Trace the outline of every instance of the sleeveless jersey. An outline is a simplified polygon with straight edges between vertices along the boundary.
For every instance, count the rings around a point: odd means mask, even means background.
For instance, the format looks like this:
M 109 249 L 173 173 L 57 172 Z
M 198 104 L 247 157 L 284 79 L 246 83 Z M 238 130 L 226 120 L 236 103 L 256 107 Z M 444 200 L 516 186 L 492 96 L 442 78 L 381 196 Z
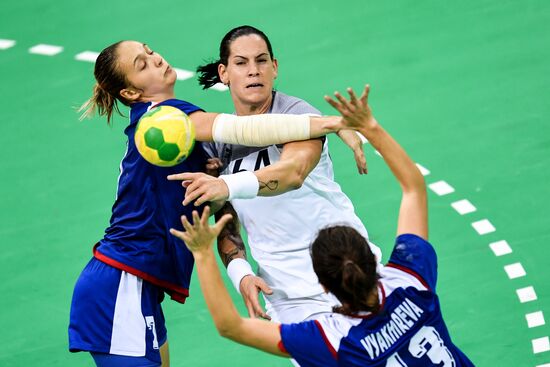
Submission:
M 257 197 L 253 199 L 234 199 L 231 203 L 247 233 L 249 246 L 253 257 L 259 265 L 258 273 L 273 290 L 273 295 L 265 296 L 271 301 L 287 298 L 307 297 L 322 294 L 323 290 L 313 270 L 309 248 L 320 229 L 330 225 L 345 224 L 354 228 L 367 238 L 367 231 L 359 218 L 355 215 L 353 204 L 334 180 L 333 166 L 329 155 L 328 142 L 324 139 L 320 161 L 305 180 L 301 188 L 273 197 Z M 243 170 L 254 171 L 279 161 L 283 145 L 254 148 L 218 143 L 210 143 L 207 148 L 210 154 L 221 159 L 224 165 L 223 174 L 231 174 Z M 273 100 L 271 108 L 268 113 L 321 115 L 319 111 L 303 100 L 273 91 Z M 373 250 L 379 260 L 382 252 L 374 245 Z

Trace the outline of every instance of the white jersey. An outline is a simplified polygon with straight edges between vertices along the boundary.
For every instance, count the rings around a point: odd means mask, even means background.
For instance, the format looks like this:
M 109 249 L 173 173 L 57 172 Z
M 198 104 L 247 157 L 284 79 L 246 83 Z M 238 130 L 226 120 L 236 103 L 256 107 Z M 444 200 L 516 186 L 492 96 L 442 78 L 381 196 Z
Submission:
M 305 180 L 301 188 L 273 197 L 257 197 L 253 199 L 235 199 L 231 202 L 248 236 L 248 243 L 253 257 L 259 265 L 258 273 L 273 290 L 273 294 L 265 297 L 272 302 L 286 298 L 292 299 L 315 296 L 324 292 L 313 269 L 309 249 L 319 230 L 328 226 L 340 224 L 351 226 L 368 239 L 367 230 L 355 214 L 353 204 L 334 180 L 333 166 L 329 155 L 328 144 L 325 138 L 319 162 Z M 279 161 L 283 145 L 276 145 L 260 148 L 252 148 L 218 143 L 210 147 L 216 150 L 215 155 L 222 159 L 225 168 L 222 174 L 231 174 L 243 170 L 254 171 Z M 274 91 L 272 107 L 269 113 L 298 114 L 321 114 L 303 100 Z M 370 245 L 379 261 L 381 257 L 380 248 Z

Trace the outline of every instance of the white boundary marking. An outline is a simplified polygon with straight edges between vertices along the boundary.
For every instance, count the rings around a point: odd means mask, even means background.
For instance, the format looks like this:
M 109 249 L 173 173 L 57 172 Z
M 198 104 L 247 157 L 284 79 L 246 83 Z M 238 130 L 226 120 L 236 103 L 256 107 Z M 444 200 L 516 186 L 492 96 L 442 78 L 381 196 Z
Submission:
M 8 49 L 14 46 L 15 46 L 16 42 L 15 40 L 4 39 L 0 39 L 0 50 L 3 50 Z
M 44 44 L 37 44 L 29 49 L 29 53 L 42 55 L 49 56 L 53 56 L 58 54 L 62 52 L 63 51 L 63 47 L 59 46 Z
M 501 240 L 499 241 L 490 243 L 489 245 L 492 251 L 494 252 L 495 256 L 501 256 L 512 253 L 512 249 L 511 248 L 506 240 Z
M 521 288 L 516 290 L 517 295 L 520 301 L 520 303 L 524 303 L 533 301 L 537 299 L 537 296 L 535 291 L 533 287 L 531 286 L 527 286 L 529 287 Z
M 98 52 L 92 51 L 84 51 L 76 55 L 75 56 L 75 60 L 81 61 L 92 62 L 96 63 L 95 62 L 99 54 Z
M 476 211 L 477 210 L 475 206 L 468 200 L 467 199 L 463 199 L 452 203 L 451 206 L 459 213 L 457 214 L 463 215 L 471 213 Z
M 550 350 L 550 340 L 548 336 L 547 336 L 535 339 L 532 340 L 533 353 L 537 354 L 539 353 L 546 352 Z
M 428 185 L 429 188 L 435 193 L 439 196 L 443 196 L 454 192 L 456 190 L 445 181 L 441 180 L 439 181 L 438 181 Z
M 542 311 L 537 311 L 525 315 L 527 323 L 529 328 L 537 327 L 540 326 L 545 325 L 545 321 L 544 316 Z
M 504 269 L 510 279 L 514 279 L 525 276 L 526 272 L 523 267 L 521 263 L 517 262 L 519 263 L 516 263 L 504 266 Z
M 474 222 L 471 224 L 472 226 L 476 231 L 479 235 L 483 235 L 494 232 L 496 230 L 495 228 L 488 219 L 482 219 L 482 220 Z

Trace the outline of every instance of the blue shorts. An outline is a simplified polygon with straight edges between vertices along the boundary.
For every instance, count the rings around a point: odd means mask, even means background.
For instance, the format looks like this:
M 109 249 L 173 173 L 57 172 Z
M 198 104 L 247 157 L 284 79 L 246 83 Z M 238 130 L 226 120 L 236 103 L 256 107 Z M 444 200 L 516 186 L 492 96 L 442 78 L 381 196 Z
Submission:
M 110 266 L 96 259 L 92 258 L 82 272 L 76 283 L 71 306 L 69 330 L 69 348 L 71 352 L 84 351 L 132 357 L 144 357 L 153 362 L 161 364 L 159 348 L 166 342 L 167 338 L 164 315 L 160 304 L 164 296 L 163 290 L 133 275 Z

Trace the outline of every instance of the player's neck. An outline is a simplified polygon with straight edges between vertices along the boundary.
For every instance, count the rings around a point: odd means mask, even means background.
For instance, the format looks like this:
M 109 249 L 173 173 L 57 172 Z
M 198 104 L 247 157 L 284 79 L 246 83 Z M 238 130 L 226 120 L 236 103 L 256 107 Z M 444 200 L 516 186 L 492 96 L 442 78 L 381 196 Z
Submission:
M 145 102 L 160 102 L 171 99 L 175 99 L 175 93 L 172 89 L 171 91 L 160 92 L 149 94 L 145 94 L 141 96 L 140 101 Z
M 250 115 L 262 114 L 267 113 L 270 109 L 273 99 L 271 95 L 268 99 L 262 102 L 258 103 L 244 103 L 234 100 L 235 111 L 237 115 L 241 116 Z

